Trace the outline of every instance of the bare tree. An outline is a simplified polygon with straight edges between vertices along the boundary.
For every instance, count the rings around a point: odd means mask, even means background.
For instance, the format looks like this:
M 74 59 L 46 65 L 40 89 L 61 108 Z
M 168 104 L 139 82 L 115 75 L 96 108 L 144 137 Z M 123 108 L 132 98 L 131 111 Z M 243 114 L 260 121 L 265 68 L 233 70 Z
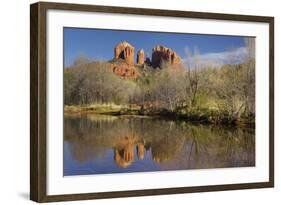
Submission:
M 189 105 L 189 108 L 193 108 L 197 105 L 197 101 L 199 93 L 205 88 L 207 88 L 208 80 L 208 72 L 205 70 L 209 67 L 203 63 L 200 57 L 200 54 L 199 49 L 195 48 L 193 53 L 187 49 L 186 50 L 187 59 L 186 66 L 186 72 L 184 76 L 184 80 L 183 84 L 185 89 L 185 98 Z

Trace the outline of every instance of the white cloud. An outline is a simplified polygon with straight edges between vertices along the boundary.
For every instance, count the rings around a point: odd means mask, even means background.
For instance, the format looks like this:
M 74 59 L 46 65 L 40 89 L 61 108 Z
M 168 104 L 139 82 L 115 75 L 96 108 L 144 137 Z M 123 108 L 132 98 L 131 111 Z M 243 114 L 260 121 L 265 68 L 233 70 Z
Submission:
M 233 50 L 221 52 L 207 53 L 199 55 L 197 58 L 193 56 L 184 58 L 183 60 L 184 64 L 186 64 L 192 68 L 196 65 L 200 67 L 203 66 L 209 65 L 214 66 L 220 66 L 224 64 L 235 64 L 242 63 L 245 59 L 247 55 L 247 51 L 246 47 L 240 47 L 238 48 Z

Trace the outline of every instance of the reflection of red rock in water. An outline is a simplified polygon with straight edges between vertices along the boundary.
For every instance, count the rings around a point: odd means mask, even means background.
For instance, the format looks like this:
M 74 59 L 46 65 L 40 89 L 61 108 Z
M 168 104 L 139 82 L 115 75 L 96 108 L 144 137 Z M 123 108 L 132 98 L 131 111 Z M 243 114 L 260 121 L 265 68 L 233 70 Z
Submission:
M 134 160 L 134 149 L 136 146 L 136 154 L 139 160 L 143 160 L 146 152 L 148 155 L 148 151 L 151 149 L 152 160 L 157 163 L 162 163 L 173 159 L 182 148 L 183 144 L 183 138 L 175 139 L 175 144 L 170 144 L 166 139 L 162 139 L 158 141 L 153 142 L 153 145 L 149 142 L 144 143 L 143 139 L 138 136 L 133 134 L 130 134 L 123 137 L 119 137 L 113 144 L 114 154 L 114 160 L 116 164 L 120 167 L 125 168 L 131 165 Z
M 134 145 L 136 138 L 135 136 L 124 136 L 126 137 L 121 137 L 121 139 L 119 139 L 114 148 L 114 159 L 117 165 L 124 168 L 129 166 L 134 160 Z
M 114 159 L 117 165 L 120 167 L 124 168 L 129 166 L 134 160 L 134 147 L 133 145 L 131 146 L 127 146 L 126 148 L 119 150 L 115 149 L 114 152 Z
M 119 167 L 123 167 L 124 168 L 129 166 L 134 160 L 134 148 L 136 145 L 136 149 L 137 157 L 142 160 L 144 157 L 145 147 L 143 142 L 139 142 L 139 140 L 138 136 L 132 135 L 127 135 L 129 136 L 122 137 L 117 141 L 114 147 L 114 160 Z
M 136 147 L 137 151 L 137 155 L 139 159 L 144 159 L 144 150 L 145 152 L 144 144 L 142 143 L 138 143 Z

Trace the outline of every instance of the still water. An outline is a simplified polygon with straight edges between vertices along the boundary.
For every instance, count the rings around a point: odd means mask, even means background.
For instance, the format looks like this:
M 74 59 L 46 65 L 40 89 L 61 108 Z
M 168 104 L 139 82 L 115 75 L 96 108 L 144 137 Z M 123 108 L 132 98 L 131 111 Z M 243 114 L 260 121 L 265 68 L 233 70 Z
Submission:
M 192 124 L 182 121 L 174 121 L 161 119 L 138 117 L 120 117 L 96 115 L 64 115 L 64 176 L 116 173 L 173 170 L 201 169 L 214 168 L 241 167 L 255 166 L 255 129 L 230 128 Z

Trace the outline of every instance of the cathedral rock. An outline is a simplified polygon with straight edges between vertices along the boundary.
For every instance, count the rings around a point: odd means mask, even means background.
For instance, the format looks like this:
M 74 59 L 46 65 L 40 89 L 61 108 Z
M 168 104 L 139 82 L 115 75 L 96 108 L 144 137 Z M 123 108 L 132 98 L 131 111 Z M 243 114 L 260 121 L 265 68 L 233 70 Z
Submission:
M 144 50 L 142 49 L 138 51 L 137 56 L 137 64 L 142 65 L 140 64 L 144 64 Z
M 135 48 L 130 44 L 126 41 L 122 41 L 115 46 L 114 51 L 114 56 L 113 60 L 109 61 L 109 66 L 115 74 L 124 78 L 129 79 L 127 78 L 134 79 L 140 76 L 140 71 L 139 73 L 140 66 L 146 64 L 154 68 L 161 67 L 163 63 L 167 63 L 173 65 L 179 65 L 181 62 L 181 58 L 176 52 L 171 49 L 164 46 L 160 45 L 155 46 L 152 50 L 152 55 L 151 59 L 145 54 L 143 49 L 138 50 L 136 64 L 135 63 L 134 56 Z
M 125 60 L 125 62 L 129 65 L 134 65 L 134 47 L 127 42 L 125 41 L 123 41 L 116 45 L 115 49 L 114 50 L 114 59 L 121 59 Z
M 137 78 L 139 75 L 139 73 L 134 64 L 134 47 L 126 41 L 124 41 L 117 44 L 114 49 L 114 58 L 110 63 L 110 67 L 116 75 L 126 78 Z
M 176 52 L 171 49 L 161 45 L 156 45 L 152 50 L 152 62 L 151 60 L 152 67 L 156 68 L 157 67 L 161 67 L 162 63 L 167 63 L 173 65 L 177 65 L 181 63 L 181 59 L 180 57 Z

